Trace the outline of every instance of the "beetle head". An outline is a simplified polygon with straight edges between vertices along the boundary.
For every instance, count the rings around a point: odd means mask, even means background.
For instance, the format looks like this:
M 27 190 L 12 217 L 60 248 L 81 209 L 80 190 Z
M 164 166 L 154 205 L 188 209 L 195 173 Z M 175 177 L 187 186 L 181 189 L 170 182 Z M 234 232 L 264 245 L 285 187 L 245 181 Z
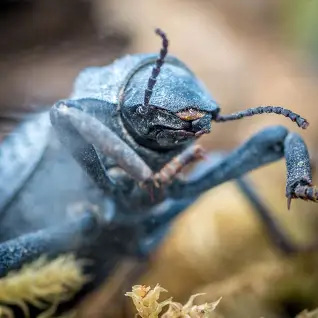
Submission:
M 177 146 L 194 140 L 205 134 L 210 132 L 211 126 L 212 114 L 195 108 L 185 109 L 179 112 L 175 113 L 153 106 L 151 108 L 147 113 L 141 113 L 138 105 L 135 109 L 131 108 L 127 109 L 123 112 L 126 126 L 131 134 L 138 140 L 148 146 L 152 145 L 152 148 L 173 148 Z
M 172 148 L 195 139 L 206 133 L 210 132 L 211 126 L 211 121 L 220 122 L 226 122 L 265 113 L 273 113 L 283 115 L 296 122 L 299 127 L 306 129 L 309 125 L 308 121 L 290 110 L 277 106 L 260 106 L 228 115 L 222 115 L 218 106 L 208 92 L 189 69 L 185 65 L 175 58 L 167 57 L 168 41 L 166 35 L 159 28 L 155 32 L 162 38 L 163 46 L 153 68 L 153 59 L 143 60 L 137 68 L 132 71 L 120 93 L 118 104 L 125 123 L 130 133 L 141 142 L 144 142 L 147 147 Z M 165 64 L 164 71 L 162 67 L 167 58 L 170 62 Z M 150 68 L 151 74 L 149 78 Z
M 202 135 L 211 131 L 211 120 L 217 116 L 219 108 L 206 90 L 191 71 L 180 61 L 173 57 L 166 57 L 167 53 L 168 41 L 165 34 L 157 28 L 156 32 L 162 39 L 163 44 L 159 56 L 155 61 L 154 57 L 143 59 L 138 67 L 134 69 L 122 89 L 119 96 L 119 107 L 125 124 L 130 133 L 137 139 L 148 146 L 156 148 L 172 148 L 196 139 Z M 169 60 L 162 69 L 164 61 Z

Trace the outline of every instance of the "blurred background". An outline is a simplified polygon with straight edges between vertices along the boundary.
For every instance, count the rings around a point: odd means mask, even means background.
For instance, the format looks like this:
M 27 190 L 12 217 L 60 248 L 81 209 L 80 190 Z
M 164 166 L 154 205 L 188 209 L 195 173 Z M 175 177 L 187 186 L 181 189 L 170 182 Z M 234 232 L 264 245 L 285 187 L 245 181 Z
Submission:
M 280 105 L 299 113 L 312 124 L 306 131 L 300 131 L 297 126 L 282 116 L 265 115 L 225 124 L 213 126 L 212 133 L 200 141 L 208 150 L 231 150 L 257 131 L 268 125 L 282 124 L 294 131 L 301 133 L 308 145 L 314 164 L 318 162 L 318 88 L 318 18 L 318 0 L 159 0 L 20 0 L 1 0 L 0 9 L 0 140 L 13 130 L 16 124 L 29 113 L 50 107 L 56 100 L 67 97 L 77 74 L 83 67 L 108 64 L 124 54 L 159 51 L 160 43 L 152 29 L 160 27 L 167 33 L 170 41 L 170 53 L 177 56 L 187 64 L 207 86 L 225 113 L 260 105 Z M 233 183 L 229 182 L 207 193 L 192 207 L 177 219 L 160 249 L 153 255 L 150 266 L 135 283 L 153 286 L 158 283 L 168 290 L 175 300 L 183 302 L 193 293 L 204 292 L 199 302 L 212 301 L 224 296 L 216 312 L 220 317 L 268 317 L 294 317 L 302 310 L 318 307 L 318 258 L 315 253 L 300 254 L 294 257 L 284 257 L 267 237 L 266 232 L 250 204 Z M 285 194 L 285 165 L 282 160 L 250 174 L 256 189 L 292 240 L 299 244 L 305 244 L 318 238 L 318 207 L 308 202 L 293 202 L 291 211 L 287 212 Z M 83 317 L 133 317 L 134 310 L 123 294 L 132 287 L 127 285 L 116 301 L 107 302 L 107 294 L 116 288 L 116 278 L 110 287 L 107 283 L 81 307 Z

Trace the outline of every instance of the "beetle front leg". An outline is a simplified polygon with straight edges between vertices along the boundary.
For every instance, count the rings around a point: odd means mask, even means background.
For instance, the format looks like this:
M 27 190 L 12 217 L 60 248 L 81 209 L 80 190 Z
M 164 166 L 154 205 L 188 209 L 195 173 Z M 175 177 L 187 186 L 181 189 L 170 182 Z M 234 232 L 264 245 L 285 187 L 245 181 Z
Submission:
M 279 248 L 285 254 L 317 250 L 318 246 L 318 241 L 313 243 L 301 246 L 297 246 L 287 235 L 280 224 L 274 219 L 272 211 L 265 204 L 254 190 L 252 185 L 244 178 L 239 177 L 248 171 L 248 167 L 257 168 L 257 159 L 261 165 L 277 160 L 285 155 L 287 170 L 287 180 L 286 195 L 288 199 L 292 193 L 292 197 L 296 197 L 297 193 L 294 189 L 311 189 L 311 170 L 308 152 L 305 143 L 298 134 L 288 133 L 286 129 L 282 127 L 271 127 L 261 132 L 254 136 L 248 141 L 228 156 L 224 154 L 218 154 L 212 153 L 207 156 L 207 160 L 198 164 L 190 174 L 190 180 L 184 185 L 185 195 L 189 195 L 192 188 L 202 180 L 205 187 L 209 181 L 212 187 L 232 179 L 236 179 L 238 186 L 247 197 L 255 209 L 258 216 L 264 225 L 271 239 Z M 178 182 L 173 190 L 175 191 L 182 186 L 179 181 L 175 181 Z M 192 192 L 192 195 L 199 195 L 203 192 Z M 215 179 L 209 180 L 208 177 L 212 175 Z
M 277 222 L 273 216 L 273 213 L 261 198 L 255 191 L 253 185 L 245 178 L 237 178 L 236 182 L 239 188 L 247 198 L 254 208 L 257 215 L 268 233 L 269 237 L 276 246 L 285 254 L 291 254 L 296 252 L 300 249 L 304 250 L 304 248 L 297 247 L 289 238 L 284 231 L 281 225 Z M 167 203 L 173 201 L 172 207 L 168 208 L 167 209 L 166 213 L 156 216 L 154 220 L 154 226 L 158 224 L 162 225 L 163 222 L 167 223 L 181 212 L 189 205 L 197 199 L 193 197 L 192 198 L 176 200 L 166 200 Z M 212 152 L 206 155 L 206 160 L 196 165 L 194 169 L 190 173 L 190 178 L 199 178 L 205 174 L 207 170 L 211 168 L 211 163 L 215 166 L 226 158 L 226 153 L 216 152 Z M 308 250 L 318 248 L 318 243 L 313 246 L 306 246 Z M 147 224 L 151 228 L 152 223 L 144 223 Z
M 60 140 L 69 148 L 75 157 L 86 169 L 90 170 L 92 165 L 96 165 L 99 161 L 93 147 L 96 147 L 106 156 L 112 159 L 135 180 L 141 182 L 150 178 L 153 174 L 149 167 L 137 153 L 110 129 L 95 117 L 86 113 L 81 110 L 81 104 L 77 101 L 62 101 L 55 105 L 51 111 L 51 120 L 54 127 L 59 136 Z M 107 186 L 114 190 L 118 190 L 116 186 L 109 177 L 104 169 L 99 165 L 99 171 L 91 171 L 93 176 L 103 175 L 107 182 Z M 96 158 L 90 159 L 84 151 L 90 146 L 92 155 L 94 153 Z M 97 104 L 98 100 L 93 102 Z
M 287 180 L 286 195 L 288 199 L 293 198 L 316 201 L 318 197 L 317 192 L 312 186 L 310 162 L 307 148 L 302 138 L 297 134 L 293 133 L 289 133 L 287 129 L 281 126 L 275 126 L 263 130 L 250 138 L 249 140 L 230 154 L 223 160 L 216 164 L 212 164 L 207 170 L 198 177 L 192 178 L 185 182 L 177 180 L 172 184 L 169 190 L 170 197 L 177 198 L 197 196 L 214 187 L 230 180 L 236 179 L 251 171 L 264 165 L 278 160 L 285 156 L 287 169 Z
M 150 185 L 154 184 L 158 187 L 161 185 L 166 184 L 172 181 L 176 174 L 180 172 L 182 168 L 190 163 L 199 159 L 203 156 L 201 147 L 195 145 L 184 150 L 180 155 L 176 157 L 159 171 L 156 175 L 145 162 L 132 148 L 100 121 L 96 118 L 80 110 L 80 104 L 76 101 L 63 101 L 54 106 L 51 112 L 51 119 L 58 133 L 60 132 L 56 123 L 57 116 L 60 122 L 66 121 L 63 126 L 63 134 L 60 133 L 60 139 L 72 149 L 74 146 L 74 139 L 81 144 L 76 148 L 80 148 L 83 143 L 81 140 L 82 139 L 89 145 L 93 145 L 99 149 L 103 155 L 114 160 L 118 166 L 142 186 L 146 187 Z M 75 130 L 82 138 L 72 138 L 69 142 L 67 139 L 71 135 L 70 130 Z M 108 177 L 108 187 L 111 187 L 115 192 L 119 190 L 111 181 L 106 171 L 106 177 Z M 65 136 L 65 129 L 69 130 L 68 136 Z M 74 155 L 79 150 L 72 150 Z M 98 101 L 93 102 L 98 103 Z

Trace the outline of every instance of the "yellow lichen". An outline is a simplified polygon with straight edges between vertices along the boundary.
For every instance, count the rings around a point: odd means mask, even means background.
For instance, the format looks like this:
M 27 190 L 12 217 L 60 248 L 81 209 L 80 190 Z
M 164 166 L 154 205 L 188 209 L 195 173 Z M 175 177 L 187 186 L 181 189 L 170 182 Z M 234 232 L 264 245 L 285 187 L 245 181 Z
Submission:
M 53 317 L 57 307 L 59 304 L 72 298 L 76 292 L 78 292 L 87 281 L 88 277 L 84 276 L 82 272 L 82 263 L 76 260 L 73 255 L 63 255 L 49 262 L 44 256 L 35 261 L 22 267 L 19 271 L 12 271 L 6 276 L 0 279 L 0 302 L 2 305 L 0 308 L 0 317 L 12 318 L 13 314 L 8 306 L 13 305 L 20 307 L 26 317 L 29 317 L 28 303 L 36 307 L 43 310 L 39 318 Z
M 210 303 L 206 303 L 202 305 L 193 305 L 194 299 L 199 296 L 204 294 L 196 294 L 190 297 L 187 303 L 184 306 L 180 303 L 172 301 L 172 297 L 163 301 L 159 302 L 160 294 L 162 292 L 168 292 L 157 284 L 154 289 L 141 285 L 137 285 L 132 287 L 132 292 L 128 292 L 124 295 L 131 297 L 138 313 L 137 312 L 136 317 L 147 318 L 159 318 L 157 317 L 166 318 L 204 318 L 208 317 L 211 312 L 214 311 L 219 302 L 221 298 L 215 302 Z M 165 306 L 169 306 L 168 311 L 159 316 Z

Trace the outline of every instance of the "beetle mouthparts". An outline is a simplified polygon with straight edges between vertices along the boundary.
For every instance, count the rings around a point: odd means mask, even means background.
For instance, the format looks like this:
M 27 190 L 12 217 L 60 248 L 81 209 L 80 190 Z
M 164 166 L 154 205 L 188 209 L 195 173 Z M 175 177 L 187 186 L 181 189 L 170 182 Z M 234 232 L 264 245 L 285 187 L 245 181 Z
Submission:
M 177 113 L 176 112 L 176 116 L 185 121 L 191 121 L 199 119 L 205 116 L 206 114 L 206 112 L 205 111 L 201 111 L 191 108 Z

